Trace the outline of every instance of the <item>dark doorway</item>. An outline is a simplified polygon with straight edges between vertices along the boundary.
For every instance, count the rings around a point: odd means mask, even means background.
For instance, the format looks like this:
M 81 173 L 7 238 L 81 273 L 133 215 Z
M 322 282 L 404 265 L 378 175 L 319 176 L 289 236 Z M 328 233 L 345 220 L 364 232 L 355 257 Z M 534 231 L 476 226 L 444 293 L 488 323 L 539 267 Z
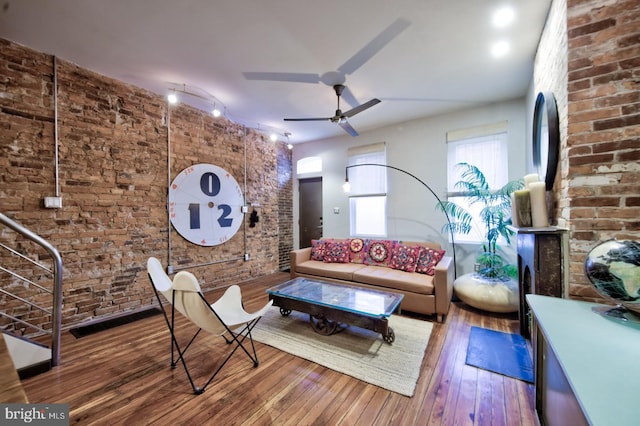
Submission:
M 323 233 L 322 202 L 322 177 L 317 178 L 299 179 L 299 224 L 300 248 L 311 247 L 311 239 L 318 239 L 322 237 Z

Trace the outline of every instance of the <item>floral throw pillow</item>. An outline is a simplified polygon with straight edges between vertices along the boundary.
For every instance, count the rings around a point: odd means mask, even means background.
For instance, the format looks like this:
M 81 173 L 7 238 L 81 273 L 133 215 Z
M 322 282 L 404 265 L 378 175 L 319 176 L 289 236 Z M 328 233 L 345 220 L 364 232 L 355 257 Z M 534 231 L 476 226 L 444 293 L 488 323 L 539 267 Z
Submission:
M 429 248 L 425 247 L 421 247 L 419 254 L 415 272 L 430 275 L 435 275 L 435 267 L 445 254 L 445 250 L 436 250 Z
M 365 251 L 366 240 L 359 238 L 353 238 L 349 240 L 350 258 L 350 263 L 363 264 L 366 257 L 366 249 Z
M 391 268 L 408 272 L 415 272 L 417 264 L 420 248 L 419 246 L 409 246 L 402 244 L 397 244 L 393 246 L 390 264 Z
M 311 260 L 323 261 L 324 260 L 326 241 L 324 240 L 312 240 L 311 242 L 312 246 L 311 251 Z
M 368 265 L 381 266 L 388 266 L 391 258 L 391 252 L 393 244 L 393 241 L 389 240 L 370 240 L 366 246 L 366 257 L 364 263 Z
M 349 263 L 349 245 L 348 241 L 334 241 L 332 242 L 327 242 L 325 246 L 325 252 L 323 261 L 329 263 Z

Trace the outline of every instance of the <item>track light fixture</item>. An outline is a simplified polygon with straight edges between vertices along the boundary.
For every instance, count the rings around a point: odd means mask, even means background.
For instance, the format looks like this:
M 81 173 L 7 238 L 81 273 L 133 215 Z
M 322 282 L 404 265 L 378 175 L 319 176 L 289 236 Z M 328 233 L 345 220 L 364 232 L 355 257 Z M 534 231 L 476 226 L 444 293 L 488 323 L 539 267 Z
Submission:
M 185 84 L 174 84 L 175 87 L 170 87 L 167 99 L 170 105 L 177 104 L 179 96 L 186 95 L 185 102 L 191 106 L 210 113 L 217 118 L 222 116 L 235 123 L 240 124 L 248 128 L 256 130 L 266 134 L 273 143 L 282 137 L 288 140 L 291 133 L 273 127 L 261 128 L 260 124 L 254 125 L 250 124 L 247 120 L 230 117 L 226 106 L 217 98 L 203 89 L 193 86 L 188 86 Z

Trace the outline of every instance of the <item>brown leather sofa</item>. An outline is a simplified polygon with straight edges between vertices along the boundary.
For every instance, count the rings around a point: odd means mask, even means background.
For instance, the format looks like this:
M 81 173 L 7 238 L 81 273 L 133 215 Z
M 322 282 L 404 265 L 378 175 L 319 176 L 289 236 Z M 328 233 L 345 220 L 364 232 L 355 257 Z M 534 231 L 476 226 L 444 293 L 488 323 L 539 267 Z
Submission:
M 324 261 L 311 259 L 312 248 L 308 247 L 291 251 L 290 258 L 290 270 L 291 278 L 299 277 L 316 278 L 326 281 L 400 293 L 404 295 L 401 305 L 402 310 L 428 315 L 436 315 L 437 322 L 442 322 L 444 317 L 448 312 L 453 292 L 454 270 L 452 257 L 445 256 L 436 264 L 434 276 L 413 272 L 407 272 L 386 266 L 370 265 L 359 263 L 329 263 Z M 436 243 L 422 242 L 402 242 L 406 245 L 419 245 L 437 250 L 441 247 Z

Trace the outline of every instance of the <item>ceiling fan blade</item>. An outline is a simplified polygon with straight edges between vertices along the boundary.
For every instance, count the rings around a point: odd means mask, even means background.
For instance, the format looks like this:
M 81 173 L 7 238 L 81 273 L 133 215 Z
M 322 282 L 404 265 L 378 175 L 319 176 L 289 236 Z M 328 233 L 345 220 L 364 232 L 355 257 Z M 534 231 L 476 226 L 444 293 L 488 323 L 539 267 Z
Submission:
M 343 118 L 338 121 L 338 125 L 346 132 L 352 136 L 354 137 L 358 136 L 358 132 L 351 126 L 347 120 Z
M 284 118 L 284 121 L 329 121 L 333 118 L 331 117 L 326 117 L 322 118 Z
M 248 80 L 260 80 L 275 81 L 290 82 L 313 83 L 320 83 L 320 75 L 311 73 L 297 73 L 275 72 L 242 72 L 243 76 Z
M 399 18 L 368 43 L 359 51 L 344 63 L 338 70 L 339 71 L 345 74 L 351 74 L 359 68 L 376 54 L 409 26 L 411 22 L 403 18 Z
M 381 102 L 378 98 L 374 98 L 346 112 L 341 115 L 344 117 L 351 117 Z
M 360 104 L 352 93 L 347 86 L 345 86 L 342 92 L 341 97 L 343 100 L 353 107 L 359 106 L 359 104 Z

